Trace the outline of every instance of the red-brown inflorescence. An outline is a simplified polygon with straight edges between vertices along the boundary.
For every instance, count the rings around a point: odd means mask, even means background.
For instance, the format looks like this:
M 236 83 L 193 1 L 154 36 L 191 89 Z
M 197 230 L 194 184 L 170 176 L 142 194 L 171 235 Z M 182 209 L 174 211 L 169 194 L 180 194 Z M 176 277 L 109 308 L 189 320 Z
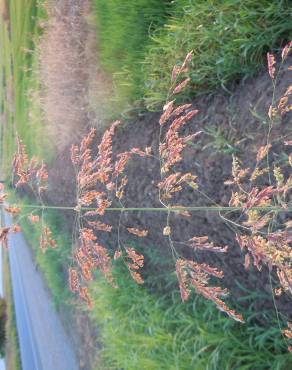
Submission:
M 142 230 L 135 228 L 127 228 L 128 232 L 139 237 L 146 237 L 148 234 L 148 230 Z
M 195 236 L 188 241 L 188 245 L 192 248 L 196 250 L 204 250 L 213 252 L 217 252 L 224 253 L 228 251 L 228 246 L 221 247 L 219 246 L 215 246 L 214 243 L 209 241 L 209 237 L 207 236 L 199 236 L 201 237 Z
M 9 194 L 3 193 L 4 189 L 4 184 L 0 183 L 0 193 L 1 191 L 0 198 L 0 205 L 3 204 L 8 195 Z
M 160 156 L 163 161 L 163 165 L 161 169 L 162 173 L 169 172 L 171 168 L 182 160 L 182 153 L 186 146 L 188 141 L 190 141 L 200 134 L 202 132 L 198 132 L 192 135 L 184 137 L 179 137 L 179 131 L 182 126 L 198 113 L 198 110 L 192 110 L 185 115 L 180 116 L 174 119 L 169 128 L 165 136 L 165 141 L 161 142 L 159 148 Z
M 92 280 L 94 270 L 98 268 L 105 276 L 110 283 L 115 286 L 112 271 L 112 263 L 110 255 L 107 250 L 97 239 L 96 232 L 99 231 L 112 232 L 112 226 L 98 220 L 88 220 L 92 217 L 103 216 L 114 200 L 117 199 L 120 205 L 125 193 L 125 189 L 128 181 L 125 171 L 127 165 L 132 156 L 137 155 L 141 157 L 151 156 L 151 148 L 148 147 L 143 150 L 134 147 L 130 150 L 113 156 L 113 139 L 116 129 L 122 122 L 116 121 L 105 132 L 98 147 L 97 155 L 93 156 L 91 147 L 97 131 L 93 128 L 89 133 L 82 141 L 80 145 L 73 145 L 71 149 L 71 159 L 77 174 L 77 204 L 76 211 L 80 212 L 82 208 L 82 218 L 86 220 L 88 227 L 80 230 L 80 246 L 75 254 L 75 257 L 80 268 L 81 276 L 84 280 Z M 141 230 L 130 228 L 127 230 L 138 236 L 147 236 L 146 230 Z M 140 283 L 139 274 L 135 273 L 131 270 L 131 274 L 136 281 Z M 119 245 L 119 250 L 115 252 L 114 259 L 119 258 L 122 254 L 121 250 Z M 85 210 L 83 213 L 83 207 L 90 207 L 95 209 Z
M 0 228 L 0 243 L 1 243 L 3 247 L 8 248 L 8 237 L 10 233 L 17 233 L 21 231 L 21 229 L 19 225 L 14 225 L 10 227 L 6 227 Z
M 88 289 L 89 288 L 84 286 L 79 288 L 79 296 L 85 301 L 87 305 L 90 310 L 93 308 L 93 301 Z
M 162 199 L 170 199 L 173 197 L 174 193 L 180 192 L 182 189 L 182 185 L 186 183 L 187 184 L 192 183 L 195 188 L 197 186 L 196 183 L 197 176 L 193 175 L 190 173 L 182 174 L 179 172 L 170 175 L 166 177 L 159 183 L 158 184 L 158 188 L 161 189 L 161 195 Z
M 40 247 L 42 252 L 45 253 L 48 248 L 50 247 L 54 249 L 57 248 L 57 243 L 52 237 L 52 232 L 49 227 L 45 226 L 44 226 L 42 230 L 42 233 L 40 239 Z
M 80 287 L 79 281 L 78 274 L 77 270 L 70 268 L 69 271 L 69 286 L 71 291 L 74 292 L 78 292 L 79 290 L 79 285 Z
M 275 56 L 273 54 L 269 53 L 267 53 L 268 69 L 270 77 L 273 79 L 275 78 L 275 74 L 276 70 L 275 68 L 276 62 Z
M 28 218 L 32 223 L 36 223 L 40 222 L 40 218 L 39 215 L 35 215 L 31 214 Z
M 21 208 L 20 208 L 16 206 L 7 206 L 3 209 L 6 209 L 4 210 L 14 216 L 18 215 L 21 211 Z
M 96 269 L 100 269 L 109 282 L 114 286 L 112 259 L 109 252 L 100 242 L 97 231 L 112 232 L 112 226 L 98 220 L 88 220 L 89 217 L 102 216 L 116 199 L 123 209 L 122 201 L 128 181 L 125 171 L 130 159 L 135 155 L 142 157 L 151 156 L 151 147 L 144 150 L 137 148 L 113 156 L 113 138 L 120 121 L 116 121 L 105 132 L 98 147 L 97 154 L 93 156 L 92 145 L 96 135 L 96 129 L 91 129 L 88 135 L 82 140 L 80 145 L 73 145 L 71 149 L 71 159 L 76 171 L 77 195 L 77 204 L 75 209 L 79 216 L 89 225 L 80 229 L 79 243 L 74 255 L 79 269 L 69 269 L 69 284 L 72 292 L 78 292 L 81 298 L 92 308 L 93 302 L 87 286 L 81 286 L 81 281 L 86 282 L 93 280 Z M 243 213 L 238 225 L 247 233 L 237 233 L 237 240 L 242 250 L 246 252 L 244 265 L 247 270 L 252 263 L 261 271 L 263 264 L 276 270 L 283 291 L 292 292 L 291 246 L 292 238 L 290 221 L 275 229 L 274 214 L 263 209 L 278 205 L 285 208 L 289 205 L 286 200 L 288 192 L 292 189 L 292 177 L 286 178 L 278 166 L 274 166 L 272 182 L 269 178 L 269 185 L 255 185 L 258 179 L 270 171 L 269 157 L 272 145 L 267 143 L 259 148 L 254 169 L 242 168 L 239 158 L 233 157 L 232 174 L 233 178 L 224 183 L 236 186 L 236 191 L 232 193 L 229 205 L 239 207 Z M 168 210 L 168 220 L 162 234 L 168 237 L 173 248 L 172 230 L 169 224 L 169 218 L 172 208 L 179 207 L 178 213 L 189 217 L 190 213 L 181 206 L 168 204 L 175 194 L 183 190 L 183 186 L 190 185 L 193 189 L 197 188 L 197 177 L 190 173 L 177 172 L 175 166 L 183 160 L 183 152 L 188 142 L 200 135 L 202 131 L 186 136 L 181 136 L 182 127 L 198 114 L 198 109 L 192 109 L 192 104 L 184 104 L 176 107 L 174 99 L 165 104 L 159 122 L 160 128 L 159 157 L 161 181 L 157 184 L 161 202 Z M 176 271 L 182 300 L 186 301 L 190 296 L 192 289 L 214 303 L 221 310 L 237 321 L 243 322 L 243 317 L 229 308 L 223 300 L 228 294 L 227 289 L 209 285 L 211 277 L 223 279 L 223 272 L 214 267 L 188 259 L 178 258 L 176 262 Z M 44 163 L 39 164 L 35 158 L 29 160 L 23 142 L 17 137 L 18 149 L 13 162 L 14 173 L 17 178 L 16 187 L 26 184 L 37 189 L 39 196 L 47 187 L 48 174 Z M 114 253 L 114 260 L 120 259 L 123 255 L 122 249 L 125 249 L 124 259 L 131 275 L 139 285 L 144 282 L 139 270 L 144 266 L 144 256 L 131 247 L 123 246 L 119 239 L 117 249 Z M 189 52 L 181 66 L 174 66 L 172 76 L 172 95 L 178 94 L 185 89 L 190 82 L 190 78 L 182 75 L 188 71 L 193 52 Z M 194 236 L 185 243 L 192 249 L 223 253 L 228 251 L 228 246 L 217 246 L 206 236 Z M 292 110 L 289 100 L 292 90 L 291 85 L 277 103 L 273 103 L 269 110 L 269 116 L 272 121 L 276 115 L 281 116 Z M 41 238 L 41 248 L 44 252 L 49 246 L 55 249 L 56 243 L 49 228 L 44 226 Z M 8 233 L 19 231 L 19 226 L 0 229 L 0 241 L 7 247 Z M 276 57 L 268 52 L 268 67 L 271 78 L 275 81 L 276 66 Z M 148 236 L 148 231 L 135 228 L 127 228 L 128 232 L 139 237 Z M 291 42 L 282 51 L 282 60 L 285 60 L 291 49 Z M 13 214 L 19 213 L 17 207 L 6 207 L 7 211 Z M 284 334 L 290 339 L 291 328 L 290 324 Z M 30 221 L 39 222 L 38 216 L 30 215 Z M 6 195 L 0 194 L 0 203 L 4 202 Z M 284 141 L 285 145 L 290 146 L 292 141 Z M 292 167 L 292 158 L 290 153 L 289 162 Z M 85 207 L 91 207 L 83 213 Z
M 250 236 L 244 235 L 237 235 L 237 240 L 242 250 L 246 250 L 252 259 L 255 267 L 260 271 L 261 271 L 263 265 L 267 265 L 270 270 L 275 266 L 283 291 L 292 293 L 292 271 L 291 267 L 292 253 L 290 245 L 292 242 L 292 234 L 288 232 L 279 232 L 277 233 L 272 233 L 264 237 L 260 235 L 254 234 Z
M 213 276 L 219 278 L 223 278 L 223 272 L 216 269 L 206 264 L 200 264 L 196 262 L 189 260 L 181 259 L 176 260 L 176 273 L 178 278 L 182 300 L 185 301 L 189 298 L 192 288 L 194 288 L 197 293 L 202 295 L 207 299 L 215 303 L 218 308 L 222 311 L 226 313 L 235 320 L 240 322 L 244 322 L 243 317 L 235 312 L 228 307 L 222 299 L 228 295 L 227 289 L 223 289 L 217 286 L 209 286 L 210 277 Z
M 233 163 L 233 180 L 226 182 L 237 187 L 236 192 L 232 193 L 230 204 L 241 208 L 243 214 L 236 222 L 240 230 L 235 237 L 240 247 L 245 254 L 244 265 L 247 270 L 253 264 L 260 272 L 264 266 L 276 272 L 280 283 L 280 288 L 275 289 L 275 294 L 279 295 L 285 292 L 291 295 L 292 291 L 292 251 L 291 247 L 292 241 L 291 221 L 283 222 L 278 222 L 278 209 L 287 210 L 291 204 L 289 195 L 292 188 L 292 176 L 284 175 L 289 173 L 275 163 L 271 172 L 271 164 L 273 156 L 271 143 L 267 142 L 264 146 L 259 148 L 254 169 L 241 169 L 237 158 Z M 273 127 L 274 120 L 278 113 L 282 116 L 292 109 L 289 103 L 289 97 L 292 93 L 292 89 L 290 85 L 285 93 L 279 100 L 277 104 L 273 103 L 268 112 L 271 121 L 270 131 Z M 275 84 L 276 79 L 275 58 L 272 54 L 268 54 L 268 63 L 269 73 Z M 282 60 L 284 61 L 291 49 L 291 42 L 282 50 Z M 292 167 L 291 153 L 289 153 L 287 163 L 288 169 Z M 287 146 L 292 145 L 290 140 L 281 143 Z M 245 176 L 238 176 L 239 172 Z M 244 180 L 249 174 L 249 179 Z
M 175 166 L 181 162 L 183 158 L 183 152 L 188 142 L 200 135 L 201 131 L 195 133 L 187 136 L 180 136 L 180 131 L 184 125 L 200 112 L 189 104 L 186 104 L 175 107 L 175 101 L 173 100 L 164 105 L 164 111 L 159 122 L 161 129 L 159 148 L 160 161 L 161 165 L 161 180 L 158 184 L 160 199 L 163 205 L 170 210 L 176 206 L 166 203 L 171 201 L 174 196 L 183 190 L 183 185 L 189 185 L 193 189 L 197 189 L 197 176 L 191 173 L 183 173 L 175 171 Z M 229 316 L 238 321 L 243 322 L 242 316 L 229 309 L 222 299 L 227 294 L 227 290 L 216 287 L 208 286 L 210 276 L 214 276 L 218 278 L 223 278 L 223 272 L 206 264 L 200 264 L 194 261 L 178 258 L 176 262 L 176 272 L 179 283 L 182 301 L 186 301 L 189 297 L 191 293 L 191 288 L 195 289 L 197 293 L 214 302 L 220 310 L 226 312 Z M 215 246 L 213 242 L 209 241 L 207 236 L 195 236 L 185 243 L 195 250 L 202 250 L 222 253 L 227 251 L 228 247 L 223 247 Z M 192 56 L 192 52 L 187 55 L 182 67 L 175 66 L 173 70 L 172 81 L 176 81 L 181 73 L 187 71 Z M 175 243 L 172 241 L 172 230 L 169 224 L 169 215 L 168 213 L 167 224 L 163 230 L 163 235 L 168 237 L 173 249 Z M 186 78 L 174 88 L 173 94 L 179 93 L 186 87 L 190 80 Z M 236 162 L 236 170 L 238 179 L 245 175 L 238 170 L 238 165 Z M 189 212 L 182 209 L 178 213 L 184 216 L 190 216 Z M 165 136 L 162 135 L 162 130 L 166 130 Z
M 289 342 L 291 344 L 292 342 L 292 323 L 288 322 L 287 324 L 287 328 L 283 330 L 283 333 Z M 289 352 L 291 352 L 292 354 L 292 345 L 290 345 L 288 347 Z
M 40 194 L 41 193 L 47 190 L 48 174 L 46 167 L 46 164 L 42 162 L 39 169 L 37 170 L 36 174 L 36 178 L 38 186 L 38 190 Z
M 16 188 L 26 185 L 30 186 L 30 187 L 40 195 L 42 193 L 47 189 L 48 174 L 46 168 L 46 166 L 43 162 L 39 163 L 37 159 L 33 157 L 29 160 L 25 146 L 17 135 L 17 143 L 18 147 L 17 151 L 14 156 L 13 165 L 13 172 L 15 179 L 15 184 Z
M 88 225 L 94 229 L 97 230 L 101 231 L 110 232 L 112 231 L 112 226 L 110 225 L 108 225 L 99 221 L 87 221 Z
M 238 233 L 236 237 L 239 244 L 242 250 L 247 252 L 245 259 L 245 268 L 249 268 L 251 262 L 260 271 L 265 264 L 270 270 L 275 267 L 283 291 L 292 291 L 291 246 L 292 238 L 289 223 L 285 225 L 285 229 L 275 229 L 274 215 L 269 211 L 269 207 L 280 205 L 281 206 L 286 206 L 285 199 L 289 190 L 292 189 L 292 183 L 289 176 L 286 180 L 279 168 L 274 169 L 275 185 L 263 186 L 261 188 L 253 186 L 249 190 L 250 183 L 245 185 L 239 182 L 238 176 L 235 175 L 233 183 L 237 185 L 238 191 L 232 194 L 230 204 L 241 207 L 246 218 L 241 220 L 241 225 L 250 232 L 242 235 Z M 256 167 L 266 154 L 267 149 L 263 149 L 258 155 Z M 259 170 L 257 178 L 263 175 Z M 255 181 L 251 176 L 250 182 Z M 270 225 L 273 225 L 273 232 Z M 266 230 L 265 234 L 262 230 Z
M 128 263 L 128 267 L 130 270 L 131 275 L 135 281 L 139 284 L 143 284 L 145 282 L 144 281 L 141 275 L 137 270 L 138 270 L 144 266 L 144 256 L 140 254 L 137 253 L 133 248 L 127 247 L 126 248 L 127 256 L 131 261 L 132 262 Z

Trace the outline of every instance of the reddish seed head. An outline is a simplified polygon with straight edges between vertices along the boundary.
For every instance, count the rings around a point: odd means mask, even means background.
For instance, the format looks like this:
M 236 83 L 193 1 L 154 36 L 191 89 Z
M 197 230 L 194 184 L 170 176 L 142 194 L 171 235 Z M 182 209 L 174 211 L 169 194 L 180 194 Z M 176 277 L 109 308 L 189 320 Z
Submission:
M 275 70 L 275 68 L 276 60 L 274 55 L 270 53 L 267 53 L 268 68 L 269 74 L 272 79 L 274 79 L 275 75 L 276 68 Z

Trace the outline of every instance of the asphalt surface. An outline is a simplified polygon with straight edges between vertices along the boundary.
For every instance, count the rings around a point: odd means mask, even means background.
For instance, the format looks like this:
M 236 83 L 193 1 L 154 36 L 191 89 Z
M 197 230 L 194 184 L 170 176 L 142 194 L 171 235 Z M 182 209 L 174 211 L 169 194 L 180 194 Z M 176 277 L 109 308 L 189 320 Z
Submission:
M 73 348 L 72 344 L 66 333 L 47 289 L 40 273 L 37 269 L 33 261 L 31 251 L 24 238 L 21 232 L 17 234 L 10 234 L 9 243 L 9 256 L 16 316 L 17 326 L 20 344 L 20 348 L 22 365 L 22 370 L 75 370 L 79 369 L 78 363 Z M 12 223 L 11 217 L 5 213 L 5 225 L 8 226 Z

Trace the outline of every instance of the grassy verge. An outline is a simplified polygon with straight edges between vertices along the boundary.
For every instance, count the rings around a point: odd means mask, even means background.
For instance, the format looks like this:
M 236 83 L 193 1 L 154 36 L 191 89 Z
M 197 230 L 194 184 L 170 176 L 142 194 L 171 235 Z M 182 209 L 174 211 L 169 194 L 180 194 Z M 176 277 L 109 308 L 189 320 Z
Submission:
M 29 0 L 24 2 L 20 0 L 13 0 L 9 1 L 3 0 L 1 1 L 6 4 L 5 22 L 2 11 L 2 18 L 0 24 L 0 43 L 1 47 L 0 56 L 0 76 L 1 80 L 0 93 L 0 102 L 3 125 L 2 129 L 3 147 L 4 156 L 2 166 L 5 173 L 9 173 L 11 160 L 13 154 L 15 149 L 15 136 L 17 132 L 27 146 L 30 155 L 35 155 L 48 156 L 49 147 L 48 143 L 44 143 L 43 137 L 44 129 L 42 118 L 39 95 L 40 85 L 36 66 L 37 66 L 38 53 L 36 49 L 36 43 L 42 29 L 39 26 L 40 22 L 46 19 L 46 13 L 43 6 L 44 0 Z
M 6 335 L 6 346 L 5 350 L 6 354 L 6 366 L 7 370 L 21 370 L 20 350 L 19 346 L 17 330 L 16 325 L 16 320 L 14 308 L 13 299 L 11 279 L 9 266 L 8 255 L 5 251 L 4 253 L 3 258 L 3 268 L 4 284 L 5 296 L 7 307 Z
M 127 86 L 128 94 L 118 94 L 118 100 L 124 100 L 125 96 L 131 100 L 144 99 L 144 104 L 151 110 L 159 109 L 165 100 L 169 90 L 171 72 L 173 67 L 177 62 L 181 62 L 189 50 L 194 50 L 194 57 L 190 72 L 192 83 L 183 98 L 184 100 L 202 92 L 211 91 L 221 86 L 226 88 L 230 82 L 246 77 L 251 76 L 264 65 L 266 52 L 290 40 L 292 34 L 290 1 L 284 0 L 257 0 L 174 0 L 168 9 L 171 16 L 166 18 L 164 12 L 156 13 L 150 13 L 142 33 L 139 27 L 136 33 L 132 30 L 141 19 L 131 20 L 131 12 L 124 14 L 117 5 L 118 1 L 109 1 L 105 7 L 102 0 L 95 0 L 97 7 L 99 30 L 101 37 L 101 56 L 104 66 L 116 76 L 117 91 L 121 91 Z M 145 26 L 150 23 L 152 19 L 158 24 L 164 23 L 163 27 L 150 28 L 152 32 L 145 32 Z

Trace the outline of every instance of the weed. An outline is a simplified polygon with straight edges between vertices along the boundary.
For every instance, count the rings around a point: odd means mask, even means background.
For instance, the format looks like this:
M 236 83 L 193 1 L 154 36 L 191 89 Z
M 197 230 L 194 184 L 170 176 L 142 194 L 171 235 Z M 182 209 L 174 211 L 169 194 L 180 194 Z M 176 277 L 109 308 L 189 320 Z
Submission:
M 233 154 L 237 153 L 238 149 L 236 148 L 236 144 L 232 138 L 226 137 L 224 132 L 219 128 L 221 127 L 214 128 L 216 127 L 208 127 L 205 129 L 205 133 L 211 138 L 210 142 L 203 147 L 203 150 L 209 148 L 209 147 L 214 150 L 214 154 L 218 153 Z

